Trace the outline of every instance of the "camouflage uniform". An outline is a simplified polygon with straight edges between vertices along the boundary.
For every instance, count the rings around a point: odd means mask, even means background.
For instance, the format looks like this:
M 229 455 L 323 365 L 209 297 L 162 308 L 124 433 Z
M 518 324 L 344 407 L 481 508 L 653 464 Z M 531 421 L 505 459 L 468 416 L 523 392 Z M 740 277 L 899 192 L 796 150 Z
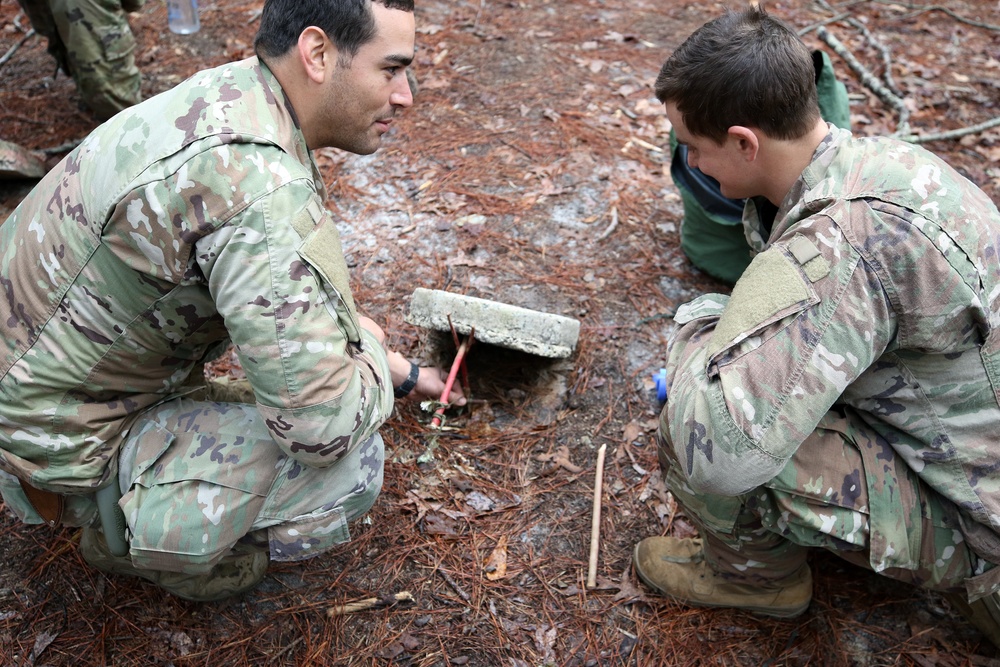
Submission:
M 140 101 L 141 74 L 135 64 L 134 52 L 136 45 L 125 12 L 138 10 L 144 4 L 144 0 L 18 0 L 37 32 L 48 39 L 48 49 L 62 70 L 72 76 L 84 103 L 102 119 L 106 119 L 123 109 Z
M 743 222 L 757 254 L 729 297 L 708 294 L 682 307 L 675 318 L 681 326 L 668 354 L 668 400 L 660 417 L 661 458 L 670 486 L 706 536 L 706 556 L 717 572 L 763 582 L 784 577 L 803 565 L 807 547 L 823 547 L 885 575 L 930 588 L 966 592 L 972 601 L 997 588 L 1000 578 L 1000 496 L 998 428 L 1000 424 L 1000 213 L 987 196 L 939 159 L 918 147 L 886 139 L 862 139 L 830 126 L 828 134 L 777 212 L 763 200 L 748 201 Z
M 382 484 L 383 448 L 377 429 L 391 413 L 393 397 L 386 355 L 378 341 L 359 326 L 335 222 L 324 209 L 325 189 L 291 107 L 273 74 L 255 58 L 198 73 L 177 87 L 129 109 L 99 127 L 46 176 L 0 228 L 0 467 L 7 473 L 0 482 L 6 503 L 26 522 L 40 521 L 11 474 L 41 489 L 68 494 L 67 525 L 86 525 L 95 522 L 94 489 L 118 482 L 134 561 L 139 567 L 195 573 L 207 571 L 237 544 L 269 549 L 272 560 L 304 559 L 348 538 L 347 521 L 370 507 Z M 256 405 L 195 400 L 185 387 L 193 370 L 232 341 L 255 393 Z

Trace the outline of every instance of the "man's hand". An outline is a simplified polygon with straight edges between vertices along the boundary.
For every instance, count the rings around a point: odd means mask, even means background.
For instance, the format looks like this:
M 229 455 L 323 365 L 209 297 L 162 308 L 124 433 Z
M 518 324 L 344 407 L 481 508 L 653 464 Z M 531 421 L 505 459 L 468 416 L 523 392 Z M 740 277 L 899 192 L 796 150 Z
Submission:
M 448 371 L 434 367 L 421 367 L 417 384 L 414 390 L 414 394 L 434 400 L 439 400 L 445 387 Z M 456 382 L 451 387 L 447 401 L 450 405 L 465 406 L 467 400 L 460 385 Z
M 440 400 L 444 390 L 448 372 L 442 369 L 434 367 L 420 367 L 416 384 L 409 396 L 422 400 Z M 398 387 L 405 381 L 411 370 L 411 363 L 399 353 L 394 351 L 387 352 L 393 386 Z M 460 386 L 456 382 L 451 389 L 447 400 L 449 404 L 461 406 L 466 404 L 467 400 Z
M 415 386 L 409 395 L 422 400 L 439 400 L 444 390 L 448 372 L 443 369 L 432 367 L 421 367 Z M 411 373 L 411 363 L 398 352 L 386 350 L 393 387 L 400 387 Z M 359 322 L 361 327 L 372 334 L 384 348 L 385 340 L 385 334 L 381 327 L 368 317 L 359 315 Z M 468 402 L 459 384 L 453 384 L 447 402 L 453 405 L 463 406 Z

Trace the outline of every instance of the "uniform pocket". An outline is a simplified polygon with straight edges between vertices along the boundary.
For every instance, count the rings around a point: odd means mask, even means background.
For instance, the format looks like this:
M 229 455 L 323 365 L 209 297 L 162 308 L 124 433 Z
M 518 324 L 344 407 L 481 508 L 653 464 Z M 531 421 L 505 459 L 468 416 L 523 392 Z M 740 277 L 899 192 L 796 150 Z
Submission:
M 332 547 L 350 540 L 348 522 L 344 507 L 337 506 L 326 510 L 320 509 L 305 515 L 299 516 L 268 528 L 268 533 L 270 556 L 273 561 L 298 561 L 307 559 L 320 554 Z

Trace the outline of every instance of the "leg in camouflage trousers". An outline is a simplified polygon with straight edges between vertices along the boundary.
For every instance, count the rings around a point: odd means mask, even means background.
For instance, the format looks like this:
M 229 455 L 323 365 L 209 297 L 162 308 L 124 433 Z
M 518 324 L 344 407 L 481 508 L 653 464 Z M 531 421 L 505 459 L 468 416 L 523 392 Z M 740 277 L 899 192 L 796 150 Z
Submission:
M 137 568 L 196 574 L 206 572 L 236 547 L 268 551 L 272 561 L 293 561 L 309 558 L 351 538 L 347 523 L 369 510 L 381 489 L 383 477 L 383 442 L 377 434 L 327 468 L 309 468 L 284 455 L 274 442 L 256 408 L 250 404 L 197 401 L 181 398 L 163 404 L 145 413 L 133 427 L 121 453 L 119 481 L 124 494 L 120 503 L 130 530 L 130 558 Z
M 721 581 L 775 590 L 794 580 L 801 583 L 809 547 L 826 548 L 851 562 L 905 582 L 937 590 L 964 593 L 966 581 L 991 569 L 993 565 L 978 557 L 963 540 L 958 526 L 956 508 L 927 486 L 903 463 L 883 449 L 866 448 L 879 454 L 865 457 L 866 436 L 842 417 L 831 413 L 818 430 L 802 444 L 780 474 L 768 484 L 738 497 L 726 497 L 693 492 L 678 469 L 671 445 L 661 438 L 659 454 L 665 480 L 676 499 L 701 532 L 702 542 L 697 558 L 703 558 L 714 576 Z M 636 566 L 643 580 L 669 595 L 671 585 L 656 578 L 674 577 L 675 566 L 662 564 L 678 562 L 677 555 L 665 552 L 692 548 L 672 538 L 649 538 L 636 548 Z M 877 528 L 887 522 L 907 521 L 906 544 L 886 544 Z M 740 604 L 736 593 L 727 604 L 682 594 L 675 597 L 692 604 L 706 606 L 745 606 L 768 614 L 767 604 Z M 896 554 L 908 550 L 908 567 L 885 566 L 887 553 Z M 885 516 L 872 518 L 870 511 L 873 500 Z M 918 516 L 906 516 L 907 507 L 918 507 Z M 905 499 L 897 508 L 891 507 L 892 499 Z M 775 609 L 773 615 L 795 615 Z M 892 480 L 891 486 L 881 483 L 887 478 Z M 804 605 L 793 606 L 800 614 Z M 879 482 L 868 475 L 879 475 Z
M 102 121 L 141 100 L 141 75 L 135 63 L 135 40 L 124 11 L 136 9 L 143 3 L 118 0 L 19 0 L 36 31 L 49 40 L 48 49 L 63 70 L 73 77 L 82 100 Z
M 248 589 L 262 577 L 268 560 L 295 561 L 317 556 L 350 538 L 348 523 L 367 512 L 382 488 L 384 455 L 382 438 L 377 433 L 328 468 L 308 468 L 285 456 L 275 443 L 253 404 L 176 398 L 159 405 L 141 415 L 133 425 L 120 453 L 118 482 L 124 494 L 119 504 L 126 517 L 128 552 L 124 557 L 113 557 L 100 530 L 97 511 L 93 495 L 68 496 L 64 525 L 85 526 L 81 547 L 86 560 L 103 571 L 147 578 L 180 597 L 196 600 L 219 599 Z M 0 473 L 0 491 L 7 506 L 26 524 L 43 523 L 14 477 Z

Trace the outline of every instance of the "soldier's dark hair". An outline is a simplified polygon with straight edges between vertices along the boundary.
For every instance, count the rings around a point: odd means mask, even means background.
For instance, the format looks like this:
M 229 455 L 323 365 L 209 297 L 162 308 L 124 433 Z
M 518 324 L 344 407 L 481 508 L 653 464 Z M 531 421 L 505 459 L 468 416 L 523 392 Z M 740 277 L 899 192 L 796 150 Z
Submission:
M 728 13 L 704 25 L 692 34 L 663 64 L 655 84 L 655 93 L 660 102 L 674 102 L 689 132 L 723 143 L 727 135 L 728 128 L 735 125 L 758 128 L 771 137 L 788 140 L 802 137 L 813 127 L 820 116 L 811 51 L 789 25 L 769 15 L 763 8 L 753 7 Z
M 265 60 L 281 57 L 296 45 L 301 32 L 312 25 L 323 30 L 336 47 L 341 57 L 348 60 L 356 54 L 362 45 L 374 38 L 376 31 L 376 25 L 371 5 L 376 2 L 388 8 L 412 12 L 414 8 L 414 0 L 266 0 L 261 14 L 259 28 L 253 45 L 258 56 Z

